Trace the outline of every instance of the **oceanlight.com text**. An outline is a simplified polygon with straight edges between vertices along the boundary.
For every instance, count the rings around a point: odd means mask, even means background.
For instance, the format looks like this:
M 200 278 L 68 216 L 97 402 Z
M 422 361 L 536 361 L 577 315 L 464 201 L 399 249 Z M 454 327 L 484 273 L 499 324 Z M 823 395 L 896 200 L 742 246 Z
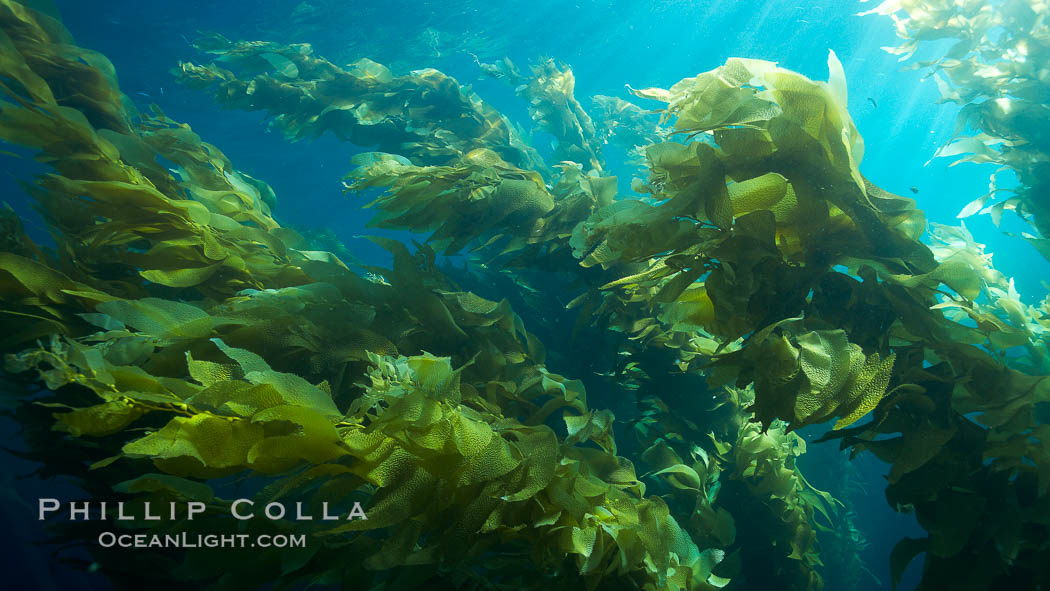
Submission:
M 186 533 L 176 534 L 132 534 L 109 532 L 103 532 L 98 537 L 98 544 L 106 548 L 127 548 L 131 549 L 146 548 L 299 548 L 306 547 L 306 535 L 278 534 L 260 534 L 256 535 L 246 534 L 190 534 Z

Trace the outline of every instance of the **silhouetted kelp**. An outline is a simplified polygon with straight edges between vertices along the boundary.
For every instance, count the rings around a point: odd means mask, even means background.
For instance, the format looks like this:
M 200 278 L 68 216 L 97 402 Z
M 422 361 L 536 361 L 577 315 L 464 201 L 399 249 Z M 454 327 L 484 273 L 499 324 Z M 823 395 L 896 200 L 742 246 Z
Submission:
M 34 460 L 77 479 L 92 494 L 121 494 L 139 503 L 195 500 L 228 509 L 225 475 L 257 482 L 255 502 L 364 503 L 370 519 L 343 523 L 200 519 L 187 523 L 133 522 L 142 532 L 309 532 L 306 550 L 184 551 L 177 561 L 145 551 L 135 566 L 105 548 L 90 548 L 101 569 L 122 585 L 176 580 L 239 588 L 319 582 L 382 588 L 594 589 L 822 588 L 816 531 L 836 528 L 841 502 L 809 485 L 794 463 L 807 446 L 794 429 L 836 419 L 825 439 L 838 439 L 855 454 L 868 449 L 891 465 L 887 497 L 895 509 L 915 510 L 929 537 L 900 544 L 891 557 L 895 578 L 915 553 L 927 552 L 926 588 L 944 581 L 1029 586 L 1046 581 L 1047 427 L 1034 419 L 1035 404 L 1049 401 L 1047 311 L 1025 305 L 964 229 L 933 228 L 934 247 L 921 243 L 925 220 L 912 200 L 884 192 L 859 174 L 864 145 L 846 110 L 845 75 L 832 53 L 829 82 L 815 82 L 765 61 L 737 59 L 671 87 L 634 92 L 662 103 L 660 128 L 645 137 L 649 179 L 635 183 L 638 199 L 617 198 L 615 177 L 603 177 L 600 134 L 573 95 L 571 70 L 547 60 L 524 76 L 507 62 L 500 75 L 516 78 L 536 124 L 557 137 L 556 164 L 547 166 L 508 120 L 445 75 L 430 69 L 400 77 L 365 59 L 345 70 L 313 55 L 309 46 L 204 38 L 196 47 L 217 56 L 210 65 L 181 64 L 178 76 L 229 107 L 266 110 L 293 140 L 326 132 L 381 151 L 356 156 L 347 191 L 381 188 L 372 225 L 431 234 L 414 252 L 394 240 L 373 238 L 393 255 L 392 269 L 348 264 L 278 224 L 270 213 L 276 197 L 266 184 L 237 171 L 220 151 L 159 112 L 139 114 L 119 93 L 108 61 L 74 46 L 60 24 L 11 0 L 0 0 L 1 138 L 36 149 L 54 170 L 29 187 L 59 245 L 53 252 L 33 245 L 12 214 L 2 218 L 13 234 L 0 253 L 0 286 L 8 372 L 36 371 L 52 393 L 17 409 Z M 644 391 L 630 424 L 639 452 L 619 457 L 611 411 L 589 407 L 582 382 L 547 370 L 544 344 L 525 329 L 536 313 L 461 290 L 437 268 L 435 247 L 452 254 L 464 250 L 543 296 L 570 295 L 580 335 L 593 323 L 623 335 L 623 363 L 610 375 Z M 659 392 L 670 370 L 706 379 L 705 404 L 685 404 L 679 392 Z M 524 269 L 552 273 L 551 282 L 527 281 Z M 72 524 L 66 535 L 90 532 L 90 525 Z M 545 344 L 571 355 L 568 342 Z

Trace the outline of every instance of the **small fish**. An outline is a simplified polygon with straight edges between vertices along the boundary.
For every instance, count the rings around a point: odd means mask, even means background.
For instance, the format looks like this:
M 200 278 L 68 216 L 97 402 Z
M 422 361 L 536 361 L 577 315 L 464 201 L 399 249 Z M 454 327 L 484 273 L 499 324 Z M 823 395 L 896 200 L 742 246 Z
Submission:
M 920 192 L 919 191 L 918 187 L 914 186 L 915 185 L 909 187 L 910 191 L 914 194 L 918 194 Z
M 878 105 L 877 101 L 873 98 L 868 96 L 867 100 L 873 105 L 873 108 L 877 109 Z

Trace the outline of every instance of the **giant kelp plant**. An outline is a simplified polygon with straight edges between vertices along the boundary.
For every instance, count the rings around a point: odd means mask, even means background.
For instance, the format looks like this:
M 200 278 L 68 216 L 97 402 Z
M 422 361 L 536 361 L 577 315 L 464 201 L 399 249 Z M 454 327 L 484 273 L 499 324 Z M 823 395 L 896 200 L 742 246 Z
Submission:
M 179 65 L 178 78 L 231 108 L 263 110 L 292 140 L 327 133 L 374 151 L 356 155 L 345 185 L 349 194 L 371 193 L 372 225 L 428 235 L 414 250 L 392 239 L 374 238 L 394 259 L 390 269 L 343 261 L 272 218 L 276 196 L 266 183 L 239 172 L 219 150 L 158 110 L 143 114 L 121 95 L 108 60 L 76 45 L 58 22 L 13 0 L 0 0 L 0 138 L 32 149 L 52 170 L 27 187 L 55 239 L 55 249 L 35 245 L 7 212 L 0 275 L 7 371 L 25 377 L 27 396 L 11 411 L 43 476 L 70 476 L 93 497 L 144 501 L 197 500 L 221 510 L 238 496 L 340 507 L 363 502 L 369 519 L 343 522 L 233 521 L 220 510 L 189 522 L 132 522 L 140 532 L 305 532 L 311 537 L 305 549 L 143 551 L 132 564 L 111 550 L 89 545 L 95 566 L 119 586 L 207 584 L 219 589 L 325 583 L 388 589 L 673 589 L 822 588 L 819 533 L 845 530 L 838 500 L 808 484 L 795 462 L 807 446 L 795 429 L 835 420 L 827 435 L 855 453 L 870 451 L 891 465 L 887 497 L 893 508 L 915 512 L 929 537 L 901 542 L 890 557 L 896 576 L 917 553 L 926 552 L 923 588 L 1046 585 L 1050 440 L 1037 412 L 1049 400 L 1047 310 L 1028 307 L 964 228 L 934 227 L 932 248 L 922 242 L 925 220 L 913 201 L 881 190 L 859 173 L 864 144 L 847 111 L 845 74 L 832 53 L 829 82 L 816 82 L 766 61 L 737 59 L 666 89 L 634 90 L 635 96 L 664 104 L 655 128 L 630 103 L 605 100 L 598 126 L 575 97 L 572 71 L 554 59 L 541 61 L 524 74 L 508 61 L 484 69 L 515 84 L 537 127 L 555 136 L 555 163 L 545 164 L 517 126 L 453 79 L 432 69 L 399 75 L 365 58 L 341 69 L 303 45 L 232 41 L 210 34 L 194 44 L 212 63 Z M 643 141 L 649 179 L 634 182 L 635 198 L 617 195 L 616 178 L 603 176 L 602 141 L 620 130 L 634 147 Z M 438 262 L 439 253 L 469 252 L 477 274 L 512 277 L 518 293 L 498 302 L 463 289 Z M 568 357 L 586 340 L 613 341 L 617 358 L 587 392 Z M 592 402 L 636 394 L 637 412 L 618 418 Z M 98 523 L 65 523 L 62 536 L 87 536 Z M 575 314 L 575 323 L 549 322 L 547 313 Z M 39 377 L 47 392 L 30 397 L 28 384 Z M 570 371 L 547 369 L 548 352 Z M 544 344 L 530 326 L 555 335 Z

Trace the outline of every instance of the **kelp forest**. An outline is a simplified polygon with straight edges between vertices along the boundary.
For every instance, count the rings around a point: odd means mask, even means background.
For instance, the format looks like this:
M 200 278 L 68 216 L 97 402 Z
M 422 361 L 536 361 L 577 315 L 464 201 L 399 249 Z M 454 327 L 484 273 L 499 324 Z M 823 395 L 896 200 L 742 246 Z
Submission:
M 885 464 L 884 497 L 890 509 L 913 515 L 926 534 L 885 549 L 895 580 L 912 561 L 922 561 L 921 590 L 1039 589 L 1050 583 L 1050 298 L 1029 306 L 965 227 L 929 223 L 914 199 L 884 191 L 861 174 L 865 144 L 848 112 L 845 70 L 832 51 L 823 81 L 747 56 L 697 66 L 670 88 L 627 88 L 622 96 L 576 97 L 574 71 L 555 57 L 478 64 L 478 75 L 509 84 L 530 120 L 513 121 L 457 80 L 431 68 L 398 73 L 362 54 L 342 67 L 303 45 L 199 34 L 172 72 L 180 85 L 206 94 L 224 109 L 261 112 L 293 150 L 324 134 L 348 144 L 343 192 L 377 230 L 398 230 L 415 238 L 369 237 L 393 263 L 374 265 L 328 235 L 283 226 L 273 213 L 279 201 L 296 199 L 247 174 L 191 127 L 123 95 L 107 57 L 78 45 L 59 20 L 23 1 L 0 0 L 0 136 L 12 157 L 32 158 L 47 170 L 23 185 L 51 240 L 33 240 L 12 208 L 0 209 L 0 344 L 10 388 L 3 411 L 18 425 L 21 457 L 39 464 L 36 477 L 74 482 L 86 498 L 120 500 L 130 507 L 199 501 L 210 509 L 192 520 L 131 520 L 120 525 L 135 534 L 302 533 L 307 547 L 125 551 L 91 543 L 108 522 L 60 520 L 49 525 L 56 541 L 84 540 L 76 567 L 101 573 L 120 589 L 290 589 L 329 585 L 355 589 L 572 590 L 820 590 L 829 571 L 842 581 L 866 576 L 849 500 L 810 484 L 797 462 L 810 446 L 841 448 L 841 464 L 867 453 Z M 1018 216 L 1031 230 L 1015 238 L 1050 258 L 1050 12 L 1040 0 L 889 0 L 870 9 L 870 26 L 896 27 L 902 66 L 924 70 L 958 109 L 958 134 L 938 155 L 999 165 L 986 196 L 957 204 L 963 215 Z M 233 520 L 228 507 L 237 497 L 345 514 L 358 502 L 367 520 Z M 605 159 L 625 153 L 638 175 L 625 194 Z M 556 138 L 551 157 L 529 143 L 532 128 Z M 911 54 L 947 39 L 943 53 L 924 61 Z M 796 430 L 819 425 L 823 436 L 807 442 Z

